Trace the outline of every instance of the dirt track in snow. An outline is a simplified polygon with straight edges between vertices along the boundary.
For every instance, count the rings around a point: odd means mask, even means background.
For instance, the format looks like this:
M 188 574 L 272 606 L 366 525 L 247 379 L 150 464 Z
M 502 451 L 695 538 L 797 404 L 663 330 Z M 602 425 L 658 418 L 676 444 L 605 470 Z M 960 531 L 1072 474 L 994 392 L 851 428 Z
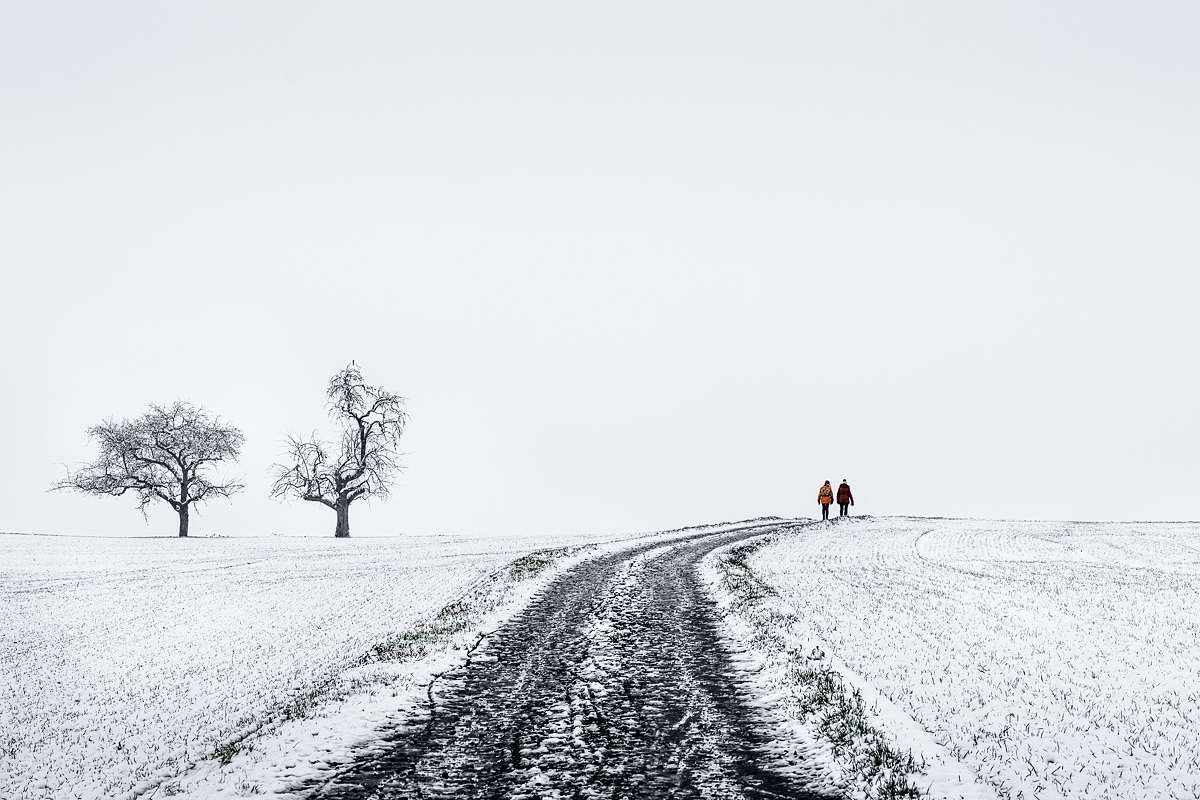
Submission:
M 386 743 L 311 791 L 311 797 L 344 800 L 403 798 L 825 798 L 767 769 L 762 726 L 747 709 L 718 636 L 716 615 L 693 568 L 698 560 L 714 548 L 774 529 L 772 524 L 762 523 L 714 534 L 698 534 L 670 545 L 649 545 L 584 562 L 550 585 L 522 614 L 481 641 L 465 665 L 440 677 L 430 689 L 431 707 L 392 734 Z

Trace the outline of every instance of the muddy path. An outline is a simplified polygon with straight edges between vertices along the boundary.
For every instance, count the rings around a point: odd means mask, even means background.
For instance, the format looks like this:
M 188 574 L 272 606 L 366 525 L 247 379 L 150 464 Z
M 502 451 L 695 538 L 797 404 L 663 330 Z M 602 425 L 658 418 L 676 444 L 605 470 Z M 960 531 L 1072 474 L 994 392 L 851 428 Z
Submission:
M 511 622 L 481 640 L 465 665 L 443 675 L 430 687 L 430 708 L 393 734 L 384 745 L 308 792 L 311 799 L 405 798 L 824 798 L 766 768 L 763 727 L 747 709 L 718 636 L 716 617 L 693 566 L 713 548 L 773 530 L 777 525 L 760 523 L 715 534 L 701 534 L 666 545 L 649 545 L 583 562 L 553 583 Z

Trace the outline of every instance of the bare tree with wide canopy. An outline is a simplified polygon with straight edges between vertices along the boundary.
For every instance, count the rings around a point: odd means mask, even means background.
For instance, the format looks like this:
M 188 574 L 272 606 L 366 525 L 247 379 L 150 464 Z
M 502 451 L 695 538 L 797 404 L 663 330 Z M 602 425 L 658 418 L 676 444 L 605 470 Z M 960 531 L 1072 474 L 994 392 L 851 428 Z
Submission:
M 294 498 L 321 503 L 336 512 L 335 538 L 350 537 L 349 509 L 352 502 L 363 497 L 387 498 L 396 474 L 401 470 L 399 444 L 409 416 L 401 409 L 406 399 L 382 388 L 365 384 L 360 368 L 353 361 L 331 378 L 327 390 L 329 414 L 341 428 L 340 442 L 333 444 L 318 439 L 315 433 L 304 439 L 289 435 L 285 465 L 274 465 L 271 496 L 279 499 Z
M 190 506 L 215 498 L 226 498 L 243 489 L 244 485 L 233 480 L 220 480 L 209 475 L 213 464 L 224 461 L 236 461 L 244 443 L 244 436 L 238 428 L 222 421 L 202 408 L 182 400 L 165 406 L 151 405 L 149 411 L 134 420 L 107 420 L 86 431 L 99 444 L 100 452 L 95 461 L 68 472 L 67 478 L 52 485 L 51 490 L 72 490 L 97 495 L 121 496 L 131 492 L 139 498 L 139 509 L 145 518 L 147 506 L 156 501 L 166 502 L 179 516 L 178 537 L 188 537 Z

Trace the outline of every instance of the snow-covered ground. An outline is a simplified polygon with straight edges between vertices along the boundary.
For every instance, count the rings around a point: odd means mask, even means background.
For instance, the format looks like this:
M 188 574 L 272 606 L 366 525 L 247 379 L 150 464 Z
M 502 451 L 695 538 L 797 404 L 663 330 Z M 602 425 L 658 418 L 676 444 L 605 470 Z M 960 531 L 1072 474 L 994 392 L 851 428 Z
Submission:
M 438 612 L 487 588 L 492 609 L 507 598 L 505 586 L 526 577 L 505 567 L 531 551 L 581 542 L 540 538 L 403 537 L 382 539 L 216 538 L 83 538 L 2 534 L 0 538 L 0 798 L 132 798 L 163 785 L 169 794 L 180 790 L 171 780 L 197 763 L 253 750 L 261 727 L 292 716 L 311 716 L 307 705 L 346 695 L 347 675 L 367 685 L 390 665 L 369 655 L 379 643 L 397 643 L 397 634 L 419 632 L 398 644 L 419 646 L 438 638 L 428 630 Z M 381 721 L 360 715 L 335 724 L 342 739 L 361 738 Z M 326 754 L 336 750 L 338 737 L 326 730 L 321 743 Z
M 956 797 L 955 780 L 961 780 L 965 796 L 985 796 L 983 790 L 1008 798 L 1200 798 L 1200 524 L 998 522 L 887 517 L 818 524 L 773 538 L 746 559 L 751 571 L 779 593 L 762 601 L 788 622 L 794 658 L 813 652 L 843 669 L 848 685 L 860 687 L 881 728 L 889 730 L 901 747 L 936 756 L 938 748 L 922 738 L 924 727 L 951 757 L 931 766 L 940 796 Z M 763 679 L 762 692 L 779 692 L 778 675 Z M 955 759 L 966 769 L 954 776 Z
M 585 547 L 579 539 L 424 537 L 384 539 L 100 539 L 0 534 L 0 798 L 228 797 L 284 791 L 335 769 L 417 701 L 428 676 L 460 660 L 475 631 L 495 626 L 549 580 L 578 559 L 639 541 L 633 537 Z M 1200 790 L 1200 524 L 1088 524 L 856 518 L 775 535 L 746 558 L 753 575 L 778 592 L 756 600 L 764 614 L 730 615 L 729 631 L 747 651 L 739 658 L 775 719 L 794 700 L 785 684 L 800 668 L 833 668 L 862 693 L 873 721 L 902 750 L 927 763 L 919 785 L 938 797 L 1197 798 Z M 777 744 L 781 760 L 806 749 L 852 786 L 851 774 L 833 763 L 830 748 L 798 725 Z M 769 641 L 787 645 L 784 653 L 754 652 Z M 765 621 L 772 631 L 746 628 Z
M 495 629 L 557 575 L 582 559 L 638 544 L 726 528 L 727 524 L 667 532 L 589 537 L 506 537 L 408 536 L 393 538 L 96 538 L 0 534 L 0 798 L 28 800 L 129 800 L 173 796 L 181 800 L 283 793 L 326 775 L 378 741 L 378 731 L 423 700 L 431 675 L 461 662 L 479 631 Z

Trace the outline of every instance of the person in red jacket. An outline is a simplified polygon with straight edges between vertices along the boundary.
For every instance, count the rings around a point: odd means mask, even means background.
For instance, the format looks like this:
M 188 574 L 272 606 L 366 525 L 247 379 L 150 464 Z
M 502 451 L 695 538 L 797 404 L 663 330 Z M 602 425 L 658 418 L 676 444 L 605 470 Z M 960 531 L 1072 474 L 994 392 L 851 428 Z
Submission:
M 821 507 L 823 517 L 826 521 L 829 517 L 829 508 L 833 501 L 833 491 L 828 479 L 818 492 L 818 501 Z
M 848 507 L 854 504 L 853 496 L 850 487 L 844 478 L 843 481 L 838 488 L 837 493 L 837 502 L 839 505 L 839 517 L 849 516 Z

